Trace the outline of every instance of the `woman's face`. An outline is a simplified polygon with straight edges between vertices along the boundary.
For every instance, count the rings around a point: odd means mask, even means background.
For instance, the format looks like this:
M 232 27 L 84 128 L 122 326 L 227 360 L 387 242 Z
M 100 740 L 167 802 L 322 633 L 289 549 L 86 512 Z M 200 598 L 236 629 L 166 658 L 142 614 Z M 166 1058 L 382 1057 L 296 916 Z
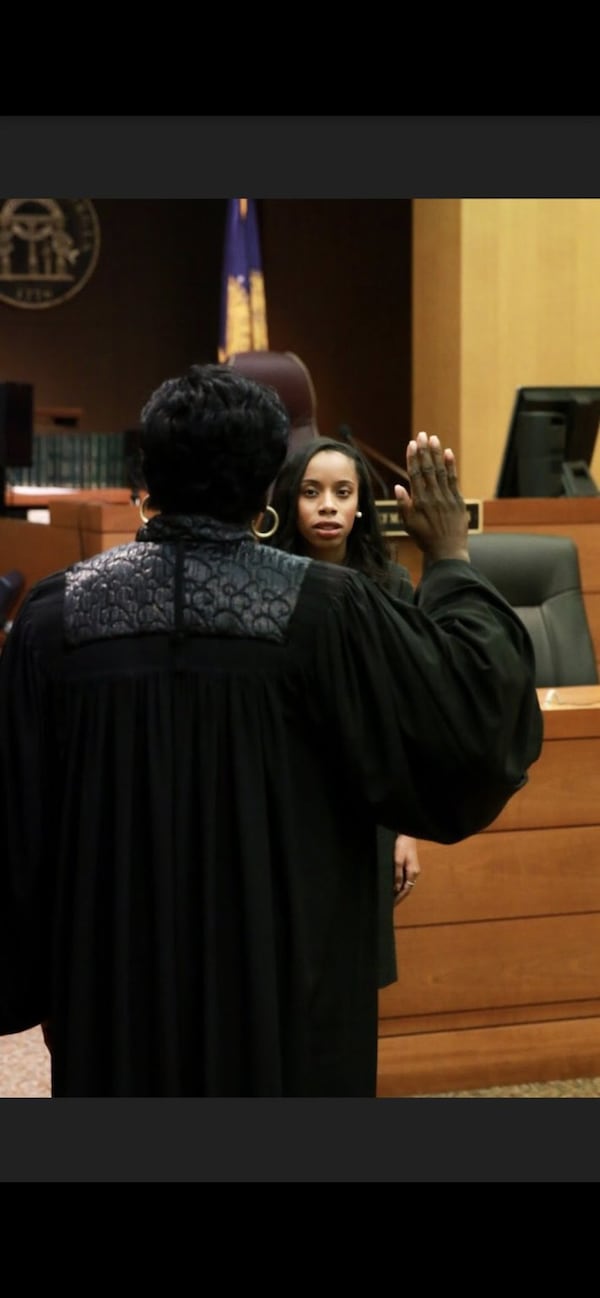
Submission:
M 359 501 L 359 483 L 355 462 L 341 451 L 324 450 L 316 453 L 308 463 L 300 485 L 297 506 L 297 528 L 304 541 L 306 555 L 310 557 L 341 564 L 345 559 L 348 537 L 354 525 Z

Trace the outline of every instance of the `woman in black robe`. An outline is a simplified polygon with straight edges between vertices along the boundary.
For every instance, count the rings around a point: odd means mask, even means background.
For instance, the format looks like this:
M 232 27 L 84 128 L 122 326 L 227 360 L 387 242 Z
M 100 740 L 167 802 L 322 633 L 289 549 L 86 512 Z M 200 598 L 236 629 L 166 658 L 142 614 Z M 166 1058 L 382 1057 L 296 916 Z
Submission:
M 466 510 L 456 483 L 453 455 L 423 433 L 406 451 L 413 496 L 395 487 L 403 523 L 425 552 L 427 565 L 414 606 L 394 600 L 352 571 L 258 545 L 252 532 L 286 452 L 289 419 L 278 397 L 225 366 L 204 366 L 161 384 L 142 411 L 143 468 L 152 507 L 161 511 L 141 528 L 135 540 L 38 581 L 19 610 L 0 661 L 0 1033 L 11 1034 L 47 1023 L 54 1097 L 375 1096 L 377 1060 L 377 824 L 441 842 L 454 842 L 489 825 L 525 780 L 528 766 L 539 756 L 542 733 L 530 639 L 520 619 L 468 562 Z
M 314 559 L 341 564 L 361 573 L 391 595 L 414 603 L 414 590 L 408 569 L 390 559 L 380 525 L 366 462 L 357 447 L 333 439 L 316 436 L 288 456 L 273 485 L 270 501 L 279 519 L 279 526 L 266 543 L 290 553 L 306 555 Z M 394 908 L 409 897 L 420 872 L 416 840 L 400 831 L 395 833 L 384 826 L 377 826 L 378 867 L 378 985 L 382 988 L 394 982 L 398 975 L 395 942 Z

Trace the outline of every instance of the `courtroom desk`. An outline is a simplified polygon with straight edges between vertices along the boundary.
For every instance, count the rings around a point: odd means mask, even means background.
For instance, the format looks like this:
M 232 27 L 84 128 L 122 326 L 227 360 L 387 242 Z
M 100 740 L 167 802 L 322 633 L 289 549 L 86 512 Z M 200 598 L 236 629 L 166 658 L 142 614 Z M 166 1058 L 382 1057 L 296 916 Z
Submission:
M 54 527 L 77 532 L 80 538 L 81 557 L 89 557 L 121 544 L 131 541 L 142 524 L 138 506 L 132 503 L 130 494 L 126 489 L 116 502 L 99 497 L 98 493 L 88 499 L 77 499 L 73 496 L 64 497 L 51 502 L 50 507 L 51 522 Z
M 67 566 L 81 558 L 80 540 L 76 531 L 56 528 L 46 524 L 0 516 L 0 571 L 7 572 L 16 568 L 24 574 L 25 582 L 19 598 L 11 611 L 12 620 L 27 593 L 36 582 L 54 572 Z
M 13 618 L 32 585 L 42 578 L 83 558 L 132 538 L 140 524 L 139 508 L 131 503 L 131 494 L 127 488 L 103 488 L 73 491 L 53 488 L 11 488 L 6 491 L 6 505 L 19 505 L 33 508 L 48 507 L 50 512 L 50 523 L 36 523 L 6 515 L 0 516 L 0 572 L 18 569 L 24 574 L 25 582 L 21 595 L 11 614 Z
M 600 1074 L 600 686 L 558 687 L 556 703 L 546 705 L 548 690 L 537 691 L 544 711 L 544 741 L 540 759 L 530 768 L 528 784 L 513 797 L 489 829 L 449 847 L 420 840 L 421 876 L 409 899 L 394 910 L 399 981 L 380 992 L 378 1095 L 383 1097 L 432 1093 Z
M 86 488 L 15 486 L 5 488 L 5 504 L 7 508 L 36 508 L 49 507 L 52 503 L 62 500 L 77 501 L 82 503 L 100 501 L 113 504 L 129 503 L 131 499 L 130 489 L 124 487 Z

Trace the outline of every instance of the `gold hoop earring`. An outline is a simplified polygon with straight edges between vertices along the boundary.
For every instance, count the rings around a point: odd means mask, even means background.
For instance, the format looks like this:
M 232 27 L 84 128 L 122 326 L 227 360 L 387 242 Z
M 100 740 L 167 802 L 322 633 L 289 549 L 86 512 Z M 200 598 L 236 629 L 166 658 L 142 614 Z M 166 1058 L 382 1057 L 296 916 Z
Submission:
M 148 493 L 141 498 L 139 505 L 139 514 L 143 524 L 147 524 L 150 520 L 148 516 L 144 512 L 144 507 L 150 499 L 150 494 Z
M 274 535 L 278 529 L 280 522 L 279 516 L 277 510 L 269 504 L 265 508 L 263 512 L 263 517 L 268 511 L 272 514 L 274 521 L 269 531 L 259 531 L 255 526 L 254 520 L 252 521 L 251 528 L 253 534 L 257 540 L 267 539 Z

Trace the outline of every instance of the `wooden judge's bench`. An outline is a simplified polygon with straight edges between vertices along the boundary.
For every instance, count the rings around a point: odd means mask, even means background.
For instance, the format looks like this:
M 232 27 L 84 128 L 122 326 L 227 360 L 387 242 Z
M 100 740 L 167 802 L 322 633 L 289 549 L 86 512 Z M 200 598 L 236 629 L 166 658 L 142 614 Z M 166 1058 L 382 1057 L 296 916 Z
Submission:
M 399 981 L 380 993 L 379 1096 L 402 1096 L 600 1073 L 600 686 L 559 688 L 547 703 L 548 690 L 540 691 L 545 723 L 544 749 L 525 786 L 487 830 L 451 847 L 420 841 L 421 877 L 410 898 L 395 909 Z M 0 517 L 0 572 L 19 567 L 26 577 L 25 593 L 38 578 L 80 558 L 132 539 L 141 521 L 127 489 L 81 493 L 49 493 L 46 501 L 52 520 L 47 525 Z M 600 662 L 600 497 L 488 501 L 483 504 L 483 530 L 529 531 L 572 536 L 578 546 L 584 595 L 597 658 Z M 396 540 L 396 557 L 419 579 L 422 558 L 408 537 Z
M 556 701 L 544 706 L 548 691 L 540 690 L 545 736 L 541 757 L 530 770 L 529 783 L 512 800 L 488 830 L 452 846 L 420 842 L 421 876 L 409 899 L 396 908 L 399 981 L 380 993 L 379 1095 L 388 1096 L 429 1093 L 600 1074 L 600 686 L 558 688 Z
M 395 909 L 399 981 L 380 993 L 379 1096 L 396 1096 L 434 1093 L 534 1081 L 600 1074 L 600 685 L 538 691 L 544 714 L 544 742 L 541 756 L 531 769 L 528 782 L 487 830 L 450 847 L 420 841 L 421 876 L 409 899 Z M 598 659 L 600 663 L 600 497 L 583 498 L 495 500 L 483 504 L 483 530 L 567 534 L 578 544 L 584 599 Z M 407 537 L 397 541 L 396 555 L 418 581 L 422 557 Z

